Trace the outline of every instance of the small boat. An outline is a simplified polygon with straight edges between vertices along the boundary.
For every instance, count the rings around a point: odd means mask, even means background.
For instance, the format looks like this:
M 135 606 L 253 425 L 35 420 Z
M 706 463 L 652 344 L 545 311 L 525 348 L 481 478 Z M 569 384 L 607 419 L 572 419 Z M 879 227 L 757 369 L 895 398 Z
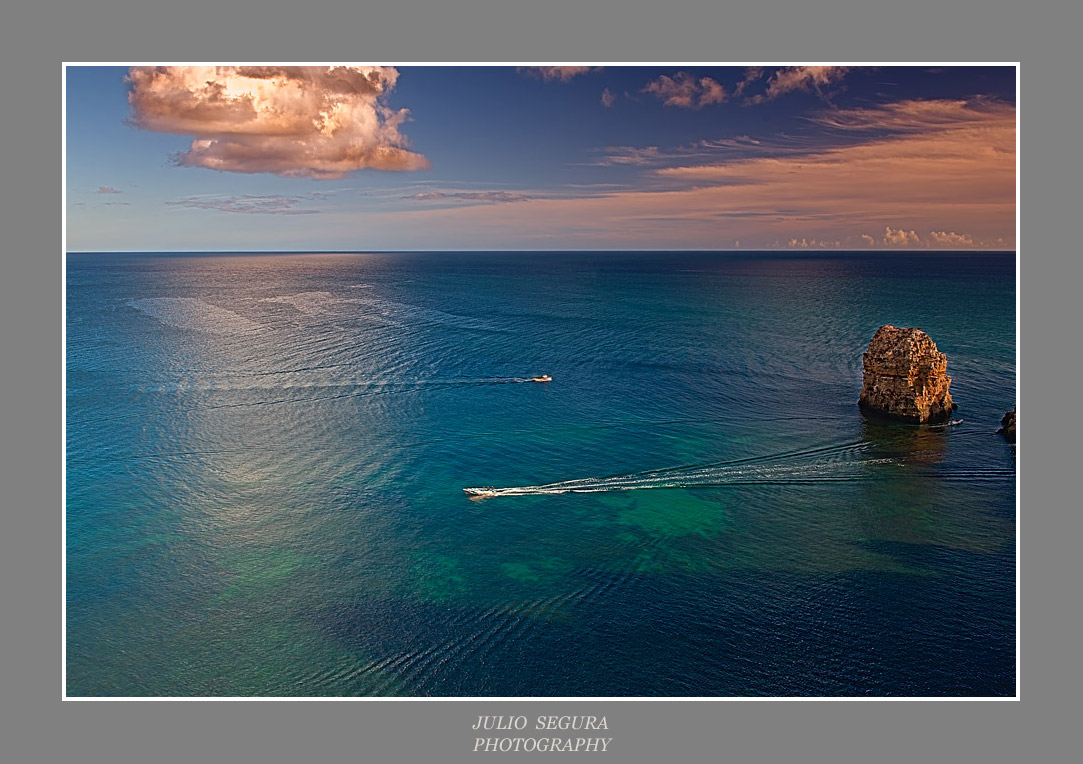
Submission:
M 473 497 L 485 497 L 497 495 L 495 489 L 491 487 L 477 487 L 475 488 L 463 488 L 463 491 L 467 494 Z
M 552 381 L 552 377 L 546 373 L 542 375 L 533 377 L 531 379 L 532 382 L 543 383 Z

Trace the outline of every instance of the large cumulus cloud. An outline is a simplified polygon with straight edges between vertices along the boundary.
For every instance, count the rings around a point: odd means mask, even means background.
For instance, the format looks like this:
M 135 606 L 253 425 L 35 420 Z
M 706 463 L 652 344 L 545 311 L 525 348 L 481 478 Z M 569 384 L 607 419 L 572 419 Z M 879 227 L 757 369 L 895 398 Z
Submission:
M 399 74 L 393 67 L 359 66 L 330 67 L 236 66 L 204 67 L 161 67 L 131 67 L 127 76 L 132 122 L 142 129 L 193 136 L 191 147 L 174 158 L 178 164 L 234 172 L 331 179 L 365 168 L 384 170 L 415 170 L 429 167 L 426 157 L 408 150 L 408 141 L 399 129 L 408 116 L 408 109 L 391 109 L 385 99 L 395 85 Z

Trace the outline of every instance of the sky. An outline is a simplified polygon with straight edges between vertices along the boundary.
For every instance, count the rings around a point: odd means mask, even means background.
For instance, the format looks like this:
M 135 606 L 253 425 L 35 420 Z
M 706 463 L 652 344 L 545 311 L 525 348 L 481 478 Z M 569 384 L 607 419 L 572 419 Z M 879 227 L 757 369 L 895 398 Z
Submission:
M 845 249 L 1014 249 L 1016 245 L 1016 71 L 1014 67 L 786 66 L 499 66 L 247 66 L 67 67 L 65 71 L 67 251 L 257 251 L 670 249 L 675 250 Z

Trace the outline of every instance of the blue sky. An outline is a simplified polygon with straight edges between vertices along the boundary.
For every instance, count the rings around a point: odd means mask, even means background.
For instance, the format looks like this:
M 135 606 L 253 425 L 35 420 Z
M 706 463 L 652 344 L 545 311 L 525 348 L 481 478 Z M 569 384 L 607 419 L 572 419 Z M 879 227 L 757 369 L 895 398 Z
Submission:
M 384 67 L 232 67 L 68 67 L 66 73 L 67 244 L 69 251 L 504 249 L 1014 248 L 1015 244 L 1015 67 Z

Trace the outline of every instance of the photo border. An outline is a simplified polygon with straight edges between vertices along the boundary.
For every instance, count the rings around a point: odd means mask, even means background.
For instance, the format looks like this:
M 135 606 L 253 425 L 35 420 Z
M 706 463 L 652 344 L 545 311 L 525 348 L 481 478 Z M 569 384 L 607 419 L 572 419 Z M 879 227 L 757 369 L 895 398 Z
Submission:
M 63 60 L 96 60 L 104 49 L 130 60 L 177 57 L 265 59 L 258 51 L 333 51 L 335 59 L 412 60 L 451 60 L 463 49 L 501 60 L 625 59 L 630 48 L 641 59 L 711 60 L 723 49 L 735 60 L 818 59 L 826 48 L 841 59 L 983 59 L 991 50 L 1026 64 L 1027 116 L 1026 234 L 1016 249 L 1027 252 L 1016 295 L 1033 294 L 1033 308 L 1019 311 L 1018 370 L 1026 364 L 1026 422 L 1025 481 L 1018 480 L 1020 508 L 1026 507 L 1027 588 L 1043 596 L 1020 601 L 1020 638 L 1027 647 L 1018 703 L 676 704 L 541 703 L 541 712 L 608 713 L 619 761 L 937 761 L 1012 762 L 1047 759 L 1076 737 L 1070 647 L 1079 617 L 1070 606 L 1079 571 L 1072 557 L 1079 524 L 1078 501 L 1066 480 L 1078 462 L 1056 402 L 1073 399 L 1067 387 L 1077 364 L 1054 351 L 1077 346 L 1068 309 L 1079 273 L 1077 243 L 1067 235 L 1079 212 L 1073 163 L 1064 159 L 1080 108 L 1064 95 L 1074 92 L 1073 34 L 1079 13 L 969 2 L 944 6 L 923 1 L 879 11 L 858 3 L 762 5 L 756 9 L 642 7 L 554 2 L 518 14 L 496 2 L 418 10 L 414 2 L 388 9 L 339 6 L 335 23 L 309 5 L 274 12 L 272 23 L 251 23 L 255 2 L 225 6 L 195 0 L 180 7 L 151 8 L 135 2 L 46 3 L 9 12 L 1 49 L 17 117 L 4 116 L 11 157 L 0 206 L 5 212 L 3 331 L 7 359 L 4 451 L 5 513 L 2 546 L 4 604 L 10 605 L 4 641 L 6 693 L 18 701 L 6 721 L 5 749 L 18 761 L 312 761 L 449 762 L 487 760 L 462 751 L 471 716 L 501 712 L 500 704 L 342 703 L 120 704 L 62 703 L 56 683 L 62 576 L 55 564 L 61 525 L 62 317 L 55 307 L 63 282 L 56 222 L 61 193 L 58 69 Z M 522 701 L 515 712 L 531 715 L 538 705 Z M 539 754 L 520 754 L 524 760 L 555 760 Z

